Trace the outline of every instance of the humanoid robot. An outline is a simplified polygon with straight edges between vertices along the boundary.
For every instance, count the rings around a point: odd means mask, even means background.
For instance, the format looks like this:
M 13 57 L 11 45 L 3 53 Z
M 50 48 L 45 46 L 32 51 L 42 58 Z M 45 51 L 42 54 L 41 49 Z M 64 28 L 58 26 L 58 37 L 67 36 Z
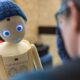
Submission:
M 6 42 L 1 43 L 0 46 L 0 80 L 9 80 L 9 78 L 13 76 L 17 73 L 27 71 L 32 71 L 35 67 L 36 71 L 37 69 L 41 69 L 41 70 L 43 69 L 38 53 L 35 46 L 32 44 L 30 44 L 26 39 L 25 41 L 23 40 L 25 32 L 25 23 L 27 20 L 26 16 L 25 15 L 18 5 L 15 3 L 11 1 L 7 0 L 1 0 L 0 3 L 0 34 L 1 36 Z

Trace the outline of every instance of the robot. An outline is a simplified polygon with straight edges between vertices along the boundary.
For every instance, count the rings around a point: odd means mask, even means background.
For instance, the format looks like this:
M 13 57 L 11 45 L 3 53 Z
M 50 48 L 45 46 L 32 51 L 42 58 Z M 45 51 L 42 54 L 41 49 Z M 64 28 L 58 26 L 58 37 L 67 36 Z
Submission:
M 0 44 L 0 80 L 10 80 L 8 79 L 18 73 L 26 71 L 30 71 L 29 72 L 33 70 L 34 69 L 39 70 L 43 70 L 43 69 L 38 53 L 36 47 L 28 41 L 27 40 L 23 40 L 25 33 L 25 24 L 27 20 L 27 19 L 21 8 L 15 3 L 9 0 L 1 0 L 0 3 L 0 33 L 1 37 L 6 41 Z

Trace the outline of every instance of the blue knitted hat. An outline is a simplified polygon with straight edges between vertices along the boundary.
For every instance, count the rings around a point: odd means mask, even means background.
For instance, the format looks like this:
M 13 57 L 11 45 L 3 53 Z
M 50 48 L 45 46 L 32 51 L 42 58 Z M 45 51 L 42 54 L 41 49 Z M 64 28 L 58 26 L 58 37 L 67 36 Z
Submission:
M 17 4 L 9 0 L 0 0 L 0 21 L 5 19 L 5 18 L 14 16 L 18 16 L 22 17 L 25 21 L 27 21 L 27 17 L 26 16 L 21 9 Z

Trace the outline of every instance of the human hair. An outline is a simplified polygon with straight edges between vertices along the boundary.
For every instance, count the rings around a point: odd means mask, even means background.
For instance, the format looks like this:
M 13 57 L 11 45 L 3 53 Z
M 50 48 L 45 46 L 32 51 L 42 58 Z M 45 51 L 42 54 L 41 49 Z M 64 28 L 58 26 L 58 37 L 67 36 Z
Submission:
M 76 9 L 80 12 L 80 0 L 62 0 L 61 3 L 61 5 L 60 10 L 64 12 L 65 11 L 68 13 L 66 14 L 70 14 L 69 11 L 70 11 L 68 5 L 67 6 L 68 1 L 72 1 L 75 5 Z

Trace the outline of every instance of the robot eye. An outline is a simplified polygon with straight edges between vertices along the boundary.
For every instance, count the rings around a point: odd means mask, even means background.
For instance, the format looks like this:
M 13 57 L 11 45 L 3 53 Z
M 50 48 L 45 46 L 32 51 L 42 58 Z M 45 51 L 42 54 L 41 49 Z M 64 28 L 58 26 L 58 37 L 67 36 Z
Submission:
M 23 30 L 23 26 L 21 25 L 17 25 L 16 29 L 18 32 L 22 32 Z
M 9 30 L 5 30 L 4 32 L 3 30 L 3 36 L 5 37 L 9 37 L 10 35 L 10 31 Z

